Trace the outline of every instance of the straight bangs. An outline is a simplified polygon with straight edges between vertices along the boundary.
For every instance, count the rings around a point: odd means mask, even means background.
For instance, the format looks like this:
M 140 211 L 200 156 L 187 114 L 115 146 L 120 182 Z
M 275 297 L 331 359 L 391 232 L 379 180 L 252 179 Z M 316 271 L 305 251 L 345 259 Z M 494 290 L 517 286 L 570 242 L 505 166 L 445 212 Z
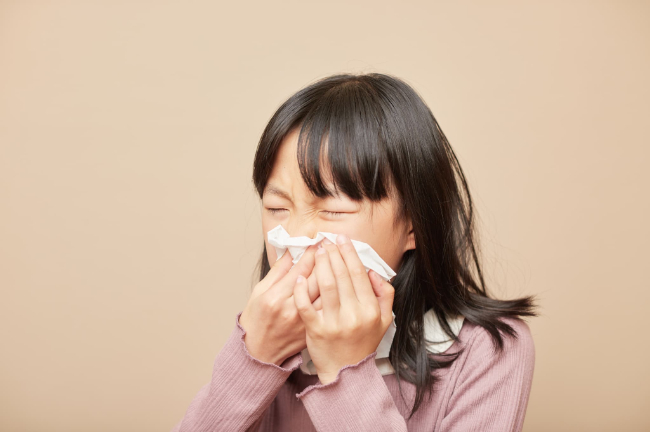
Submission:
M 391 189 L 389 166 L 386 148 L 386 140 L 380 127 L 382 112 L 372 92 L 363 85 L 348 84 L 331 90 L 307 112 L 301 126 L 297 146 L 298 162 L 302 177 L 310 191 L 319 198 L 329 197 L 341 193 L 356 201 L 367 199 L 376 202 L 388 197 Z M 331 182 L 333 190 L 326 185 Z M 321 154 L 325 158 L 321 162 Z

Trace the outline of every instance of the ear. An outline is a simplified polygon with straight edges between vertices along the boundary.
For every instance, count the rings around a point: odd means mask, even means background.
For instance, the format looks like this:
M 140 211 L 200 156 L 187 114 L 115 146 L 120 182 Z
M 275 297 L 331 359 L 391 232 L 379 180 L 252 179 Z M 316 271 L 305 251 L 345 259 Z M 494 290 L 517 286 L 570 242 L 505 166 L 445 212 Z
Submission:
M 405 253 L 408 250 L 412 250 L 416 249 L 416 247 L 415 234 L 411 224 L 409 222 L 408 231 L 409 229 L 406 244 L 404 250 Z

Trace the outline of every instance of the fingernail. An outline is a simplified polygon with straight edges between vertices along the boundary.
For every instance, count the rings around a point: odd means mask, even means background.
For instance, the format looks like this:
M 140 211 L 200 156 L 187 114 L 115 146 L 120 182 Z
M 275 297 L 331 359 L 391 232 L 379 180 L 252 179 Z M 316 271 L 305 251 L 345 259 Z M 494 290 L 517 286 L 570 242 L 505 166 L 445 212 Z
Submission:
M 334 244 L 328 239 L 326 237 L 323 241 L 324 244 Z
M 304 281 L 305 278 L 301 275 L 299 276 L 298 277 L 296 282 L 299 283 L 303 281 Z
M 338 236 L 337 234 L 336 240 L 338 244 L 343 244 L 347 241 L 347 237 L 343 234 L 339 234 Z
M 321 248 L 315 253 L 318 255 L 326 253 L 326 249 L 325 248 Z

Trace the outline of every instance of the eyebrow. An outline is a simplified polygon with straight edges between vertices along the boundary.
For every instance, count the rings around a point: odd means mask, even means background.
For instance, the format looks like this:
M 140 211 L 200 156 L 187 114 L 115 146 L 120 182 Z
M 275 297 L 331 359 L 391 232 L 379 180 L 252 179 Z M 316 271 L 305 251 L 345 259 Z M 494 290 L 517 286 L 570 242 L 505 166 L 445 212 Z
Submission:
M 270 184 L 264 189 L 263 194 L 270 194 L 275 195 L 293 202 L 291 197 L 288 192 L 285 191 L 274 184 Z M 335 193 L 333 198 L 341 198 L 340 194 Z M 312 194 L 313 199 L 319 199 L 316 197 Z
M 293 202 L 290 195 L 286 192 L 278 187 L 274 185 L 270 184 L 264 190 L 263 194 L 272 194 L 281 197 L 290 201 Z

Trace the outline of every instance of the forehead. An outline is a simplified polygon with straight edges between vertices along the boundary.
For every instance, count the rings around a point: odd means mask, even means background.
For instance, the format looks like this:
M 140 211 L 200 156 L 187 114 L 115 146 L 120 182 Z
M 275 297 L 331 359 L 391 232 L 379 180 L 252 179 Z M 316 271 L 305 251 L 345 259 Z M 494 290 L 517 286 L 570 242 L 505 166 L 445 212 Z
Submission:
M 285 195 L 293 196 L 302 195 L 314 200 L 318 198 L 309 189 L 303 179 L 300 170 L 297 158 L 297 145 L 299 132 L 299 128 L 295 128 L 284 137 L 276 154 L 275 160 L 264 191 L 264 195 L 268 194 L 272 194 L 289 198 Z M 321 175 L 326 185 L 336 194 L 331 179 L 331 175 L 327 167 L 327 163 L 326 158 L 320 158 Z
M 294 129 L 284 137 L 276 154 L 269 180 L 274 179 L 280 180 L 293 179 L 297 176 L 300 177 L 300 173 L 297 158 L 297 150 L 298 130 Z

